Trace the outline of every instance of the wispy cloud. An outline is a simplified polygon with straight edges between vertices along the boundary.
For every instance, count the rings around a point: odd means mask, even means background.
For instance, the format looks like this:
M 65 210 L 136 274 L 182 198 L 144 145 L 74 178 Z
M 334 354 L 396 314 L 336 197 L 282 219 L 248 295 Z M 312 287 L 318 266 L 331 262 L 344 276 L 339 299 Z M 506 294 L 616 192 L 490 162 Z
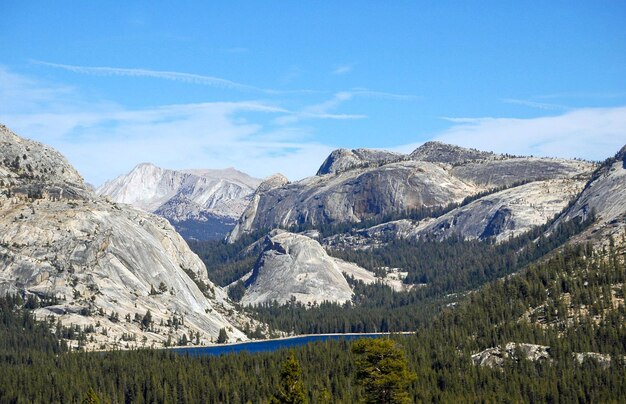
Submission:
M 285 109 L 268 103 L 251 101 L 180 104 L 148 108 L 129 108 L 113 103 L 87 103 L 76 89 L 52 86 L 8 71 L 0 67 L 0 104 L 12 105 L 10 109 L 0 109 L 0 121 L 19 134 L 48 144 L 58 149 L 75 165 L 88 181 L 96 185 L 130 170 L 137 163 L 147 161 L 170 168 L 236 167 L 257 176 L 269 175 L 276 171 L 282 172 L 290 178 L 296 179 L 313 174 L 319 164 L 333 148 L 312 141 L 303 130 L 286 126 L 274 130 L 270 120 L 277 114 L 290 113 Z M 13 97 L 22 103 L 17 106 L 9 102 Z
M 626 97 L 626 91 L 618 91 L 616 92 L 613 91 L 609 92 L 568 92 L 548 94 L 540 95 L 534 98 L 541 99 L 606 99 L 610 99 Z
M 502 102 L 510 104 L 515 104 L 537 109 L 549 111 L 560 110 L 568 110 L 572 108 L 562 105 L 557 104 L 537 102 L 533 101 L 516 99 L 512 99 L 508 98 L 509 99 L 503 99 Z
M 374 91 L 363 88 L 354 88 L 349 92 L 354 96 L 369 98 L 384 99 L 388 100 L 401 101 L 413 101 L 420 100 L 421 97 L 413 95 L 390 93 L 391 92 Z
M 153 78 L 214 87 L 239 91 L 258 92 L 269 94 L 278 94 L 308 92 L 308 90 L 287 90 L 289 91 L 262 88 L 240 83 L 226 79 L 217 77 L 202 75 L 180 72 L 155 70 L 136 68 L 102 67 L 95 67 L 61 64 L 42 61 L 33 61 L 31 62 L 40 65 L 64 70 L 76 73 L 100 76 L 111 76 L 134 77 Z
M 362 119 L 367 117 L 366 115 L 358 114 L 349 114 L 331 113 L 330 111 L 336 108 L 341 104 L 353 98 L 354 94 L 351 92 L 339 92 L 334 94 L 332 98 L 321 103 L 308 106 L 296 112 L 276 118 L 275 123 L 279 125 L 287 125 L 294 124 L 302 120 L 309 119 L 338 119 L 342 120 L 349 119 Z
M 466 147 L 470 147 L 502 153 L 521 155 L 550 156 L 566 158 L 577 157 L 592 160 L 603 160 L 618 151 L 626 142 L 626 106 L 611 108 L 584 108 L 568 111 L 559 115 L 527 119 L 511 118 L 443 118 L 453 123 L 452 127 L 432 136 L 433 139 Z M 421 144 L 411 144 L 398 147 L 398 151 L 409 152 Z
M 340 65 L 335 68 L 332 73 L 335 75 L 343 75 L 351 72 L 353 68 L 352 65 L 346 64 L 342 64 L 344 65 Z
M 418 97 L 406 95 L 375 91 L 361 88 L 357 88 L 349 91 L 343 91 L 335 93 L 330 99 L 320 103 L 311 105 L 286 115 L 276 118 L 275 122 L 279 125 L 287 125 L 296 123 L 303 120 L 312 119 L 334 119 L 338 120 L 357 119 L 364 119 L 368 116 L 364 114 L 357 114 L 335 113 L 331 112 L 350 100 L 360 97 L 382 99 L 397 101 L 410 101 L 417 100 Z

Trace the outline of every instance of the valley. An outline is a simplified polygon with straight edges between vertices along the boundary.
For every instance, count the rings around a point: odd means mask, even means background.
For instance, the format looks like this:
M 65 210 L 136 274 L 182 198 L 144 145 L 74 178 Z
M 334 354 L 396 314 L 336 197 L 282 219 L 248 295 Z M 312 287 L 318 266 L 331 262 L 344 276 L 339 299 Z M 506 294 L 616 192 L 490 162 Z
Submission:
M 261 181 L 232 170 L 163 170 L 147 163 L 93 192 L 63 156 L 45 145 L 22 138 L 3 126 L 0 131 L 0 288 L 6 328 L 0 342 L 10 363 L 24 363 L 37 356 L 35 371 L 18 370 L 14 377 L 42 377 L 52 365 L 50 354 L 37 355 L 40 344 L 63 359 L 56 376 L 65 380 L 41 386 L 15 384 L 18 379 L 2 375 L 3 399 L 60 393 L 63 401 L 75 401 L 89 385 L 109 400 L 122 401 L 132 397 L 179 397 L 195 402 L 206 396 L 232 402 L 270 396 L 286 354 L 284 350 L 256 354 L 232 353 L 223 357 L 175 356 L 161 348 L 175 347 L 198 350 L 219 344 L 289 336 L 361 333 L 407 333 L 401 338 L 392 336 L 419 378 L 407 387 L 413 401 L 447 400 L 457 396 L 502 400 L 513 383 L 520 393 L 513 400 L 537 397 L 567 401 L 577 394 L 573 389 L 553 390 L 554 382 L 586 388 L 589 400 L 604 400 L 622 396 L 624 385 L 620 383 L 626 349 L 626 309 L 624 303 L 626 232 L 626 146 L 603 162 L 507 156 L 430 141 L 408 155 L 363 149 L 333 151 L 315 175 L 293 183 L 278 174 Z M 312 402 L 324 402 L 320 392 L 345 402 L 361 399 L 364 391 L 353 382 L 349 341 L 326 340 L 294 348 L 304 368 Z M 215 228 L 208 215 L 231 218 L 228 236 L 197 238 L 186 232 L 186 241 L 175 229 L 186 221 L 194 228 Z M 10 341 L 22 320 L 32 334 L 18 353 Z M 252 365 L 267 375 L 248 385 L 242 384 L 242 373 Z M 170 371 L 185 377 L 186 393 L 168 383 Z M 76 379 L 72 356 L 89 370 L 84 378 Z M 101 377 L 108 365 L 122 368 L 110 382 Z M 129 380 L 128 371 L 141 365 L 140 379 Z M 166 373 L 157 375 L 149 365 L 157 363 Z M 220 383 L 206 382 L 219 374 Z M 105 351 L 95 358 L 89 351 Z M 162 378 L 160 389 L 151 383 Z M 591 387 L 610 384 L 612 389 Z

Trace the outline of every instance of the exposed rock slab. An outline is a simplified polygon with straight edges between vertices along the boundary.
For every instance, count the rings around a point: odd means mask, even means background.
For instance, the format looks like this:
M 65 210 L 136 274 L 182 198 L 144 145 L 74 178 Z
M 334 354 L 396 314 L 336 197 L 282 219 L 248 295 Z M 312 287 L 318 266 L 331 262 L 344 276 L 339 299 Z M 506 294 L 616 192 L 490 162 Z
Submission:
M 453 167 L 452 171 L 453 175 L 467 181 L 489 187 L 509 187 L 515 184 L 527 182 L 561 178 L 574 178 L 589 175 L 595 168 L 593 164 L 583 161 L 551 158 L 517 157 L 475 162 L 471 162 Z
M 488 152 L 465 148 L 436 141 L 431 141 L 425 143 L 413 151 L 409 156 L 413 160 L 447 163 L 452 164 L 459 164 L 477 160 L 487 160 L 491 159 L 502 158 L 503 156 Z
M 246 282 L 246 291 L 241 303 L 245 305 L 253 305 L 275 301 L 281 304 L 288 302 L 292 299 L 304 303 L 308 303 L 328 301 L 341 303 L 351 300 L 352 290 L 343 275 L 342 265 L 348 265 L 328 256 L 319 243 L 308 237 L 287 232 L 283 232 L 266 239 L 266 245 L 256 264 L 250 277 Z
M 506 360 L 518 361 L 524 359 L 534 362 L 552 362 L 551 350 L 549 346 L 533 344 L 509 342 L 504 347 L 500 346 L 490 348 L 472 355 L 471 358 L 474 365 L 495 368 L 500 368 L 504 366 Z M 587 360 L 595 360 L 603 369 L 609 369 L 611 362 L 611 356 L 594 352 L 585 352 L 583 353 L 572 353 L 574 359 L 581 365 Z
M 165 219 L 99 198 L 83 184 L 82 179 L 60 154 L 38 143 L 23 139 L 0 126 L 0 293 L 17 293 L 59 299 L 58 304 L 37 310 L 39 315 L 54 315 L 67 324 L 100 325 L 109 333 L 98 332 L 92 348 L 111 347 L 118 343 L 121 336 L 135 334 L 135 341 L 126 341 L 131 346 L 161 344 L 171 338 L 175 341 L 183 334 L 198 334 L 198 341 L 205 344 L 217 338 L 220 328 L 228 328 L 231 340 L 247 339 L 240 330 L 226 313 L 232 308 L 226 300 L 224 292 L 212 284 L 200 259 L 190 251 L 185 242 Z M 149 309 L 154 320 L 149 330 L 141 328 L 134 316 L 144 316 Z M 175 318 L 184 322 L 175 328 L 162 325 Z M 112 320 L 114 312 L 118 314 L 119 321 Z M 30 169 L 22 162 L 32 162 Z
M 129 173 L 108 182 L 96 190 L 98 194 L 108 196 L 115 202 L 130 204 L 141 209 L 163 216 L 178 228 L 178 223 L 193 221 L 212 227 L 217 231 L 225 227 L 226 231 L 219 232 L 218 236 L 221 237 L 228 232 L 247 206 L 254 191 L 261 181 L 235 169 L 215 170 L 174 170 L 162 169 L 146 162 L 137 166 Z
M 339 149 L 330 154 L 316 176 L 292 183 L 286 183 L 256 194 L 229 238 L 232 242 L 245 233 L 260 229 L 287 228 L 295 225 L 306 224 L 313 227 L 325 224 L 356 222 L 383 217 L 388 214 L 400 214 L 408 210 L 429 207 L 442 207 L 487 190 L 532 182 L 560 179 L 584 182 L 595 167 L 592 163 L 582 161 L 561 159 L 505 156 L 436 142 L 428 142 L 409 155 L 362 149 L 353 150 Z M 503 210 L 493 224 L 496 228 L 508 219 L 508 212 Z
M 397 153 L 381 150 L 365 149 L 364 148 L 351 150 L 347 149 L 338 149 L 333 151 L 322 164 L 316 175 L 332 174 L 336 174 L 358 168 L 362 168 L 382 165 L 402 160 L 407 157 L 401 153 Z
M 523 358 L 532 361 L 551 361 L 549 352 L 551 347 L 541 345 L 509 342 L 503 347 L 500 346 L 484 350 L 471 356 L 474 365 L 485 366 L 494 368 L 503 366 L 506 360 L 519 360 Z
M 543 225 L 560 213 L 582 189 L 585 182 L 581 179 L 561 179 L 533 182 L 504 190 L 487 195 L 438 217 L 415 222 L 410 220 L 400 220 L 385 223 L 362 230 L 353 235 L 338 235 L 324 242 L 329 245 L 361 248 L 365 246 L 380 245 L 389 240 L 398 238 L 409 239 L 418 239 L 424 237 L 440 240 L 453 236 L 459 236 L 465 239 L 484 239 L 493 238 L 497 241 L 503 241 L 522 234 L 536 226 Z
M 401 161 L 377 167 L 358 168 L 333 175 L 315 176 L 293 183 L 286 184 L 258 194 L 240 220 L 240 224 L 231 235 L 231 239 L 235 239 L 246 231 L 252 231 L 256 229 L 285 228 L 298 224 L 307 223 L 313 225 L 346 222 L 355 222 L 388 214 L 421 207 L 443 206 L 453 202 L 459 202 L 466 197 L 484 189 L 452 176 L 445 166 L 435 163 L 416 161 Z

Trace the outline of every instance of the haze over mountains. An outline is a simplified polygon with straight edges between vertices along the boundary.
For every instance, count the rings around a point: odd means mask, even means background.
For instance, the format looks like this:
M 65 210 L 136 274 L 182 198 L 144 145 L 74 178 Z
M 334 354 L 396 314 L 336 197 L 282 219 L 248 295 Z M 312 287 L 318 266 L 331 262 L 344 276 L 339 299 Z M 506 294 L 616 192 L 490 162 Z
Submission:
M 228 233 L 247 205 L 252 194 L 261 181 L 246 174 L 231 168 L 220 170 L 205 169 L 201 170 L 172 170 L 160 168 L 148 163 L 138 164 L 130 173 L 107 182 L 96 190 L 96 194 L 110 197 L 115 202 L 126 203 L 164 217 L 170 221 L 180 234 L 187 238 L 207 239 L 221 238 Z
M 314 231 L 299 235 L 282 231 L 267 238 L 255 265 L 240 280 L 246 287 L 240 302 L 246 306 L 277 301 L 282 304 L 293 298 L 302 303 L 329 301 L 342 302 L 351 300 L 352 287 L 345 281 L 350 275 L 367 283 L 382 282 L 402 291 L 403 268 L 393 269 L 388 278 L 327 256 L 320 244 L 332 249 L 367 249 L 383 245 L 390 240 L 444 239 L 454 237 L 503 242 L 547 223 L 564 210 L 585 187 L 597 165 L 587 161 L 503 155 L 436 142 L 427 142 L 409 154 L 367 149 L 333 150 L 314 176 L 292 183 L 280 173 L 260 181 L 233 170 L 175 171 L 161 169 L 149 164 L 141 164 L 130 173 L 104 185 L 98 192 L 164 216 L 187 238 L 194 238 L 188 228 L 215 229 L 215 222 L 221 220 L 222 229 L 234 226 L 227 239 L 232 243 L 247 234 L 275 229 L 316 229 L 342 225 L 349 230 L 351 222 L 360 228 L 349 232 L 334 231 L 328 238 Z M 239 214 L 238 222 L 224 222 L 226 217 L 233 219 Z M 214 231 L 215 236 L 226 234 Z
M 626 147 L 600 166 L 586 161 L 499 155 L 435 142 L 426 143 L 409 155 L 364 149 L 335 151 L 325 160 L 315 176 L 292 183 L 279 173 L 261 182 L 235 170 L 164 170 L 149 164 L 138 165 L 131 173 L 109 182 L 97 191 L 107 198 L 94 194 L 73 167 L 57 152 L 41 144 L 24 139 L 2 126 L 0 132 L 0 291 L 38 298 L 37 315 L 52 315 L 66 323 L 107 328 L 88 345 L 89 349 L 138 346 L 138 337 L 149 346 L 194 335 L 200 344 L 215 341 L 221 329 L 227 329 L 229 340 L 246 340 L 243 328 L 266 327 L 238 310 L 227 294 L 241 287 L 238 303 L 249 306 L 295 302 L 310 304 L 329 302 L 342 304 L 354 301 L 356 285 L 387 285 L 399 292 L 431 285 L 406 282 L 406 268 L 368 268 L 330 256 L 333 250 L 369 251 L 397 240 L 429 240 L 438 242 L 452 237 L 501 243 L 553 222 L 542 236 L 547 237 L 560 224 L 577 217 L 597 220 L 574 240 L 602 245 L 626 229 Z M 230 255 L 239 274 L 223 289 L 209 280 L 206 267 L 165 219 L 129 206 L 126 202 L 156 213 L 176 224 L 190 222 L 216 233 L 213 220 L 231 220 L 241 215 L 229 238 L 234 247 L 216 241 L 212 248 L 239 248 Z M 147 327 L 142 321 L 149 311 L 151 319 Z M 248 241 L 251 234 L 259 234 L 261 239 Z

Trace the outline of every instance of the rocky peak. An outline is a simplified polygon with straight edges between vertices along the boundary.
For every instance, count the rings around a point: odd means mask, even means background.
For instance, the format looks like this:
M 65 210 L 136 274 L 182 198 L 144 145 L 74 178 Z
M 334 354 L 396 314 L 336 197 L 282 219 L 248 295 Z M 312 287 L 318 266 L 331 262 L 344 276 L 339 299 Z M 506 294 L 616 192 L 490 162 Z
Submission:
M 304 303 L 330 301 L 343 303 L 351 299 L 352 291 L 343 274 L 342 266 L 348 265 L 329 256 L 318 242 L 305 236 L 288 232 L 278 232 L 265 238 L 265 247 L 258 259 L 250 276 L 246 282 L 246 290 L 241 304 L 248 305 L 274 301 L 283 304 L 293 298 Z
M 203 264 L 166 220 L 124 205 L 117 205 L 95 195 L 84 185 L 80 176 L 58 152 L 42 144 L 18 137 L 3 126 L 0 130 L 0 294 L 10 293 L 37 297 L 49 303 L 35 312 L 41 318 L 54 315 L 65 324 L 100 327 L 88 348 L 139 347 L 144 336 L 147 346 L 161 346 L 169 337 L 176 338 L 192 332 L 205 344 L 216 338 L 221 328 L 230 328 L 229 337 L 233 340 L 247 338 L 229 318 L 237 316 L 225 298 L 225 293 L 210 282 Z M 149 329 L 133 319 L 145 315 L 149 310 L 154 320 Z M 137 340 L 120 346 L 122 335 L 137 335 Z M 178 328 L 163 325 L 175 320 L 181 322 Z
M 109 196 L 114 202 L 127 203 L 144 210 L 161 215 L 167 219 L 186 237 L 198 237 L 198 232 L 190 232 L 187 221 L 200 221 L 214 229 L 221 229 L 214 235 L 222 238 L 245 209 L 253 193 L 260 181 L 232 168 L 222 170 L 214 169 L 173 170 L 161 168 L 149 163 L 142 163 L 127 174 L 108 182 L 97 190 L 97 194 Z
M 382 150 L 377 150 L 360 148 L 351 150 L 347 149 L 338 149 L 333 151 L 327 158 L 320 167 L 316 175 L 332 174 L 336 174 L 357 168 L 370 167 L 376 165 L 382 165 L 401 160 L 405 157 L 401 154 Z
M 41 182 L 61 184 L 69 184 L 80 187 L 84 187 L 84 180 L 62 155 L 55 150 L 43 144 L 17 136 L 4 125 L 0 125 L 0 149 L 1 153 L 0 168 L 5 177 L 13 178 L 20 183 L 24 183 L 36 180 Z
M 261 183 L 257 188 L 255 193 L 258 194 L 270 191 L 270 190 L 281 187 L 289 183 L 289 181 L 287 177 L 280 173 L 276 173 L 264 179 Z
M 409 155 L 411 159 L 416 160 L 432 162 L 439 162 L 453 164 L 457 164 L 475 160 L 483 160 L 495 158 L 499 156 L 491 152 L 485 152 L 474 149 L 470 149 L 437 141 L 429 141 L 416 149 Z

